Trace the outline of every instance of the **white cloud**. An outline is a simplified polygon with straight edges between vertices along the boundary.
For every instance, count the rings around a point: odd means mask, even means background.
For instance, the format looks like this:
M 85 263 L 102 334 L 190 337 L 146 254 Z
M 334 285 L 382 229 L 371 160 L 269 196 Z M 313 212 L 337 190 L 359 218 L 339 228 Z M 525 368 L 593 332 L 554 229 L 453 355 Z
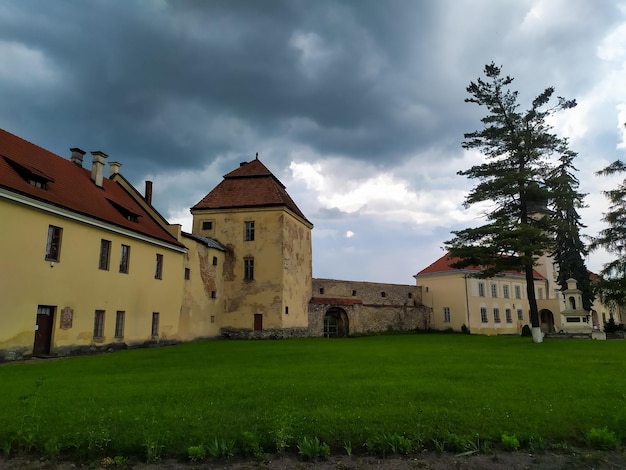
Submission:
M 346 238 L 351 238 L 356 234 L 353 231 L 349 230 L 346 233 Z
M 0 40 L 0 62 L 2 65 L 0 68 L 0 82 L 6 82 L 14 86 L 50 86 L 59 83 L 61 76 L 59 71 L 52 62 L 48 60 L 42 51 L 16 42 Z

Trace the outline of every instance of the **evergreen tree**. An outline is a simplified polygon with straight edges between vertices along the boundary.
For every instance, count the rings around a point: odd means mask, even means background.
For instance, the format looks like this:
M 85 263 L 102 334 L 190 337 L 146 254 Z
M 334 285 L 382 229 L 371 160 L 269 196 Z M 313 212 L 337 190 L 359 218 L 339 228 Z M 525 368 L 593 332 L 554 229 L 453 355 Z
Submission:
M 604 265 L 597 283 L 597 292 L 603 303 L 621 307 L 626 306 L 626 178 L 616 189 L 603 191 L 610 203 L 609 210 L 604 215 L 603 220 L 608 224 L 608 228 L 602 230 L 597 237 L 592 240 L 591 249 L 602 247 L 616 256 L 614 260 Z M 626 172 L 626 164 L 619 159 L 597 173 L 599 175 L 612 175 Z
M 578 289 L 582 291 L 583 309 L 590 311 L 594 299 L 589 274 L 583 258 L 587 253 L 586 247 L 581 239 L 580 229 L 584 227 L 577 210 L 584 207 L 584 195 L 578 191 L 579 181 L 574 173 L 577 169 L 573 166 L 573 160 L 577 154 L 566 149 L 559 159 L 559 163 L 548 182 L 552 193 L 551 200 L 551 217 L 555 230 L 555 249 L 551 255 L 559 266 L 557 282 L 563 291 L 567 288 L 567 279 L 572 278 L 576 279 Z
M 556 136 L 546 122 L 546 118 L 558 110 L 574 107 L 576 103 L 559 97 L 555 105 L 549 106 L 554 89 L 549 87 L 536 97 L 527 111 L 519 112 L 518 92 L 510 89 L 513 78 L 501 75 L 501 68 L 492 63 L 484 68 L 485 79 L 479 78 L 466 88 L 471 97 L 464 101 L 486 107 L 487 115 L 481 119 L 484 128 L 464 135 L 463 149 L 480 149 L 486 158 L 485 162 L 457 173 L 479 181 L 464 201 L 466 206 L 487 201 L 492 203 L 486 215 L 487 222 L 483 226 L 452 232 L 456 236 L 446 244 L 452 255 L 462 259 L 454 267 L 461 268 L 471 265 L 483 266 L 482 277 L 491 277 L 505 270 L 517 270 L 525 274 L 534 342 L 542 342 L 534 282 L 533 269 L 541 255 L 553 249 L 552 222 L 546 211 L 551 192 L 546 182 L 553 170 L 547 158 L 554 153 L 563 154 L 567 149 L 567 141 Z

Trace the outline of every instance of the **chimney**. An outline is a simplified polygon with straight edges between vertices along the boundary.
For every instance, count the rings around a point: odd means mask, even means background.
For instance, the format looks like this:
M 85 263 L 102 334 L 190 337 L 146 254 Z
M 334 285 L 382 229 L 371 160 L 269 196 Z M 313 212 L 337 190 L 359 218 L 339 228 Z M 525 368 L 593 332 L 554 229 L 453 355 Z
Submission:
M 240 162 L 240 167 L 241 167 L 247 164 L 247 162 Z
M 153 182 L 148 180 L 146 181 L 145 182 L 145 193 L 144 198 L 147 203 L 151 205 L 152 203 L 152 196 Z
M 79 148 L 70 148 L 71 154 L 70 160 L 74 163 L 80 167 L 82 167 L 83 163 L 83 157 L 86 152 Z
M 104 153 L 100 151 L 92 151 L 91 153 L 93 157 L 92 170 L 91 175 L 91 179 L 98 187 L 102 187 L 103 183 L 104 173 L 105 160 L 108 156 Z
M 121 166 L 122 166 L 122 164 L 118 162 L 109 162 L 109 178 L 110 178 L 116 174 L 118 174 Z

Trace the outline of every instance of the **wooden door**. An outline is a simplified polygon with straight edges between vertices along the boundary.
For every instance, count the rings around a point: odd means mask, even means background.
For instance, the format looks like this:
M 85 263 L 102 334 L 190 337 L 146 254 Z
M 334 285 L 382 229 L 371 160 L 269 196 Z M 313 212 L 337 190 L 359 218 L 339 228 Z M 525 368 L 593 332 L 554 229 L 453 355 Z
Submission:
M 262 319 L 262 314 L 254 314 L 254 330 L 257 331 L 261 331 L 263 328 L 262 323 L 263 317 Z
M 54 321 L 54 307 L 44 306 L 38 307 L 35 332 L 35 336 L 33 350 L 33 355 L 47 355 L 50 353 L 52 332 Z

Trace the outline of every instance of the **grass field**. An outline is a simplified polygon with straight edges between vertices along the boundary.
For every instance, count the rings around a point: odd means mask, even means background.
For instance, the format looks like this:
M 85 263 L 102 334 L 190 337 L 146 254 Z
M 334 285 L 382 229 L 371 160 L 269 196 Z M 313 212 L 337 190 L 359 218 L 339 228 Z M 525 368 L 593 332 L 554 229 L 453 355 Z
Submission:
M 416 449 L 420 445 L 458 451 L 486 444 L 501 445 L 503 434 L 516 437 L 522 447 L 566 445 L 584 445 L 591 431 L 611 434 L 619 441 L 626 437 L 626 376 L 623 372 L 626 341 L 549 340 L 535 345 L 528 338 L 422 334 L 341 339 L 299 339 L 276 341 L 208 341 L 161 348 L 124 351 L 112 354 L 37 362 L 0 365 L 0 450 L 7 454 L 35 452 L 51 456 L 62 454 L 87 458 L 108 455 L 142 455 L 152 458 L 187 455 L 189 447 L 222 443 L 225 452 L 252 453 L 261 449 L 270 453 L 294 448 L 306 438 L 327 442 L 336 451 L 382 450 L 387 444 L 402 437 Z

